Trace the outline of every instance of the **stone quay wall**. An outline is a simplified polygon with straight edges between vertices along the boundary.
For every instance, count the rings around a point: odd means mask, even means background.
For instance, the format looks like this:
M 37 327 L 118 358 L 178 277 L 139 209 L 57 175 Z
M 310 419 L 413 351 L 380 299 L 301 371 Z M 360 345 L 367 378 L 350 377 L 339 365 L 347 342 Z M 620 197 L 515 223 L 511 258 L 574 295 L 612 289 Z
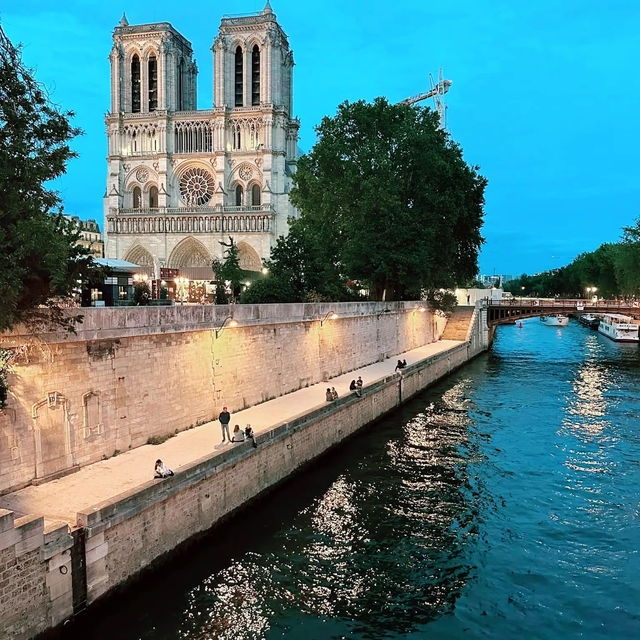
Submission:
M 73 577 L 71 551 L 73 540 L 66 522 L 47 522 L 46 527 L 43 517 L 29 515 L 16 519 L 13 512 L 0 509 L 0 637 L 7 640 L 29 638 L 39 632 L 63 622 L 73 610 L 72 581 Z
M 234 412 L 434 341 L 443 329 L 444 321 L 430 311 L 420 312 L 414 302 L 358 303 L 151 307 L 83 309 L 84 318 L 75 335 L 60 331 L 34 336 L 18 331 L 0 335 L 0 346 L 19 350 L 8 379 L 10 391 L 6 409 L 0 411 L 0 494 L 36 482 L 43 482 L 120 452 L 145 444 L 149 438 L 161 438 L 215 418 L 224 404 Z M 239 325 L 217 330 L 230 315 Z
M 228 449 L 215 457 L 204 457 L 179 470 L 174 477 L 159 482 L 152 481 L 77 514 L 77 527 L 70 531 L 66 524 L 48 522 L 45 529 L 42 517 L 28 516 L 15 520 L 12 511 L 0 511 L 0 635 L 8 640 L 26 640 L 54 627 L 122 584 L 178 545 L 218 524 L 264 492 L 290 477 L 312 460 L 402 403 L 411 396 L 448 374 L 487 348 L 485 313 L 477 309 L 470 323 L 468 340 L 406 368 L 402 375 L 394 374 L 365 387 L 362 398 L 346 396 L 259 435 L 257 450 L 248 443 Z

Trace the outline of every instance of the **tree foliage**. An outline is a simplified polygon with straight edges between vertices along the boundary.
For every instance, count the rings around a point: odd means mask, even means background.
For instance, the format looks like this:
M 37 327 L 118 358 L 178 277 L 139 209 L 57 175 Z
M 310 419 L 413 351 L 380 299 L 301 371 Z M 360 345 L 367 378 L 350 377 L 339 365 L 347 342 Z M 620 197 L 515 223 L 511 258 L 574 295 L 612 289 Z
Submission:
M 240 268 L 239 257 L 239 251 L 232 237 L 229 237 L 229 242 L 220 241 L 220 245 L 224 247 L 223 254 L 223 260 L 215 259 L 212 262 L 212 269 L 216 276 L 217 285 L 216 290 L 216 304 L 225 304 L 229 302 L 229 297 L 226 291 L 226 283 L 229 283 L 231 295 L 231 301 L 234 302 L 238 299 L 242 290 L 243 275 L 244 271 Z
M 80 280 L 89 278 L 92 259 L 87 250 L 74 245 L 79 232 L 74 223 L 62 217 L 59 195 L 44 185 L 64 173 L 67 161 L 77 155 L 69 148 L 69 141 L 81 132 L 70 124 L 71 112 L 63 112 L 51 103 L 44 89 L 37 83 L 30 70 L 24 67 L 19 49 L 14 47 L 0 26 L 0 330 L 6 330 L 18 323 L 44 321 L 72 328 L 80 316 L 68 317 L 63 313 L 64 299 L 70 296 Z
M 460 148 L 438 126 L 437 115 L 427 108 L 390 104 L 382 97 L 372 102 L 343 103 L 334 117 L 325 117 L 317 128 L 318 140 L 312 151 L 300 159 L 290 200 L 301 211 L 301 218 L 292 224 L 293 241 L 280 243 L 280 249 L 295 247 L 311 251 L 311 257 L 301 256 L 293 268 L 297 292 L 308 293 L 311 289 L 332 298 L 339 294 L 348 280 L 358 281 L 374 299 L 416 297 L 422 289 L 451 286 L 477 274 L 477 253 L 483 241 L 480 233 L 486 180 L 464 162 Z M 271 258 L 278 276 L 281 263 L 290 265 L 291 258 L 276 252 Z
M 561 296 L 572 297 L 586 297 L 588 288 L 596 287 L 598 295 L 606 298 L 616 296 L 640 296 L 640 220 L 633 226 L 623 228 L 623 236 L 620 242 L 604 244 L 594 251 L 580 254 L 570 264 L 560 268 L 532 276 L 524 274 L 519 278 L 506 284 L 504 289 L 518 295 L 537 295 L 543 297 Z

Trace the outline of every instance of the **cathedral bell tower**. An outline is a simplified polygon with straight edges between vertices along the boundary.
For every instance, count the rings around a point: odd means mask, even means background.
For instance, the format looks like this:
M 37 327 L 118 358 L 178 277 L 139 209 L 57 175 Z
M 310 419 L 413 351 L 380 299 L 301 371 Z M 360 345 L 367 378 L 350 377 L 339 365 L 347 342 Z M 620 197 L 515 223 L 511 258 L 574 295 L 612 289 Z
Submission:
M 114 30 L 111 56 L 111 109 L 105 118 L 108 141 L 108 174 L 104 203 L 105 255 L 146 266 L 152 278 L 178 270 L 183 277 L 206 283 L 213 280 L 212 259 L 223 257 L 220 242 L 231 236 L 237 244 L 242 268 L 259 271 L 279 236 L 287 233 L 289 217 L 298 215 L 288 199 L 297 160 L 298 120 L 293 117 L 292 85 L 293 57 L 286 36 L 268 2 L 261 12 L 240 17 L 223 18 L 213 45 L 214 71 L 214 103 L 211 109 L 198 110 L 196 102 L 197 69 L 190 43 L 167 22 L 129 25 L 125 15 Z

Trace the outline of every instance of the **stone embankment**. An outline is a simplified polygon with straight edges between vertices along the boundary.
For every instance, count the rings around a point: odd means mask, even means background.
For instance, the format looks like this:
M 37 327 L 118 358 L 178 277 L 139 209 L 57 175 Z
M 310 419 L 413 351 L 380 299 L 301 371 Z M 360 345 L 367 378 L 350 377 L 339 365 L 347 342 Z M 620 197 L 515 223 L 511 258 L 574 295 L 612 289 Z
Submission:
M 487 348 L 486 322 L 480 309 L 467 316 L 467 331 L 461 340 L 435 340 L 441 331 L 431 313 L 409 310 L 404 306 L 393 311 L 374 309 L 367 315 L 353 315 L 349 320 L 341 309 L 339 319 L 322 322 L 334 334 L 306 324 L 320 322 L 302 319 L 286 322 L 281 349 L 288 349 L 288 337 L 305 335 L 312 343 L 320 338 L 322 348 L 332 349 L 336 363 L 320 356 L 315 343 L 306 378 L 320 377 L 315 383 L 300 384 L 304 366 L 292 361 L 298 380 L 296 389 L 260 403 L 233 404 L 234 394 L 222 398 L 232 411 L 232 424 L 253 424 L 259 446 L 254 449 L 250 443 L 220 444 L 220 428 L 216 421 L 183 431 L 159 445 L 143 445 L 116 456 L 84 466 L 78 472 L 0 496 L 0 578 L 0 638 L 23 640 L 61 623 L 191 537 L 212 527 L 265 491 L 279 484 L 318 456 Z M 251 338 L 258 355 L 254 357 L 249 346 L 244 356 L 265 382 L 263 370 L 278 378 L 283 361 L 262 363 L 257 359 L 265 353 Z M 176 471 L 174 478 L 152 480 L 154 459 L 161 458 Z M 361 374 L 365 383 L 361 399 L 348 392 L 349 381 Z M 115 339 L 148 339 L 148 332 L 122 325 L 119 330 L 140 332 Z M 339 399 L 327 404 L 323 396 L 327 386 L 336 386 Z M 257 325 L 267 341 L 280 325 Z M 408 365 L 401 375 L 394 372 L 396 358 L 406 358 Z M 367 345 L 356 334 L 361 330 L 376 343 Z M 237 386 L 253 383 L 250 372 L 245 379 L 235 378 Z M 146 373 L 150 378 L 167 374 L 160 367 Z M 236 327 L 227 334 L 243 344 Z M 394 340 L 391 334 L 393 326 L 403 334 Z M 365 350 L 365 354 L 354 354 L 354 346 Z M 97 336 L 85 336 L 85 346 Z M 83 358 L 74 363 L 82 368 Z M 157 418 L 152 412 L 146 421 Z

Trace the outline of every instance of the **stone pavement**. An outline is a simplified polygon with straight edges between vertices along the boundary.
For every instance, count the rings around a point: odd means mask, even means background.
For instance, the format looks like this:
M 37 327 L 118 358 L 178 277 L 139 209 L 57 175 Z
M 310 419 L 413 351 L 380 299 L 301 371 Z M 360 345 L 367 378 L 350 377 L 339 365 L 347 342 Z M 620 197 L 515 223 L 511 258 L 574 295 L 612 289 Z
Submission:
M 210 454 L 212 458 L 234 444 L 221 443 L 221 429 L 217 420 L 180 433 L 160 445 L 145 445 L 122 453 L 115 457 L 86 466 L 74 473 L 38 486 L 31 486 L 0 497 L 0 508 L 15 511 L 17 516 L 28 514 L 44 515 L 47 519 L 67 521 L 71 526 L 76 526 L 76 513 L 130 490 L 152 479 L 155 460 L 159 458 L 175 471 Z M 393 372 L 397 359 L 406 359 L 410 365 L 459 345 L 461 341 L 441 340 L 361 368 L 232 414 L 230 431 L 236 423 L 243 428 L 249 422 L 257 435 L 324 405 L 326 388 L 334 386 L 340 396 L 349 395 L 349 382 L 361 375 L 366 386 L 384 378 Z

